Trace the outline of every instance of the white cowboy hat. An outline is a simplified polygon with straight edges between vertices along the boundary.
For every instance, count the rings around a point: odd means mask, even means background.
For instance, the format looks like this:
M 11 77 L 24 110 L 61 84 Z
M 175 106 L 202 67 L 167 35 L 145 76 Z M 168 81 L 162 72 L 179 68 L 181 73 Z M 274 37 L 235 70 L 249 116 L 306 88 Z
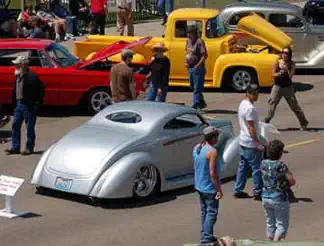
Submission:
M 20 64 L 18 65 L 23 64 L 28 64 L 29 60 L 25 57 L 21 56 L 19 56 L 14 60 L 11 62 L 16 65 Z
M 167 49 L 169 48 L 165 47 L 164 43 L 157 43 L 152 47 L 152 51 L 153 50 L 159 49 L 164 51 L 164 52 L 169 50 Z

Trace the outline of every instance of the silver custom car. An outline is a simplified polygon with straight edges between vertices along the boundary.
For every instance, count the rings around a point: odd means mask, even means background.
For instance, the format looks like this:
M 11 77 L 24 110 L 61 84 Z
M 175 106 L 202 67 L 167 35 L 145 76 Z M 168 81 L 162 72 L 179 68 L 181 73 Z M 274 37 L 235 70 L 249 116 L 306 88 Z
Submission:
M 221 178 L 234 176 L 238 163 L 238 150 L 235 146 L 235 138 L 231 122 L 226 120 L 210 119 L 204 118 L 193 109 L 188 107 L 172 104 L 136 101 L 114 104 L 101 111 L 86 123 L 71 131 L 47 150 L 43 155 L 34 171 L 31 183 L 37 187 L 43 187 L 66 192 L 80 194 L 93 198 L 147 197 L 157 191 L 163 191 L 193 185 L 193 173 L 192 151 L 194 146 L 202 140 L 201 130 L 209 125 L 213 125 L 220 129 L 220 137 L 216 147 L 220 157 L 218 161 L 221 166 Z
M 313 69 L 324 68 L 324 25 L 318 25 L 307 16 L 303 14 L 303 9 L 300 7 L 292 4 L 280 2 L 254 2 L 244 1 L 227 5 L 223 8 L 219 16 L 224 23 L 227 29 L 231 32 L 237 32 L 236 26 L 239 20 L 253 12 L 258 14 L 290 36 L 293 40 L 294 61 L 296 62 L 296 67 L 300 69 Z

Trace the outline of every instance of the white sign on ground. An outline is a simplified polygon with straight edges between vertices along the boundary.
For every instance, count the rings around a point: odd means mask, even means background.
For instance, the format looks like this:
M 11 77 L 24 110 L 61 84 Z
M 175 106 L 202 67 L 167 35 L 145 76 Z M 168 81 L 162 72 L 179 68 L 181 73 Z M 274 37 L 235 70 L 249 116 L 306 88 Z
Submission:
M 17 178 L 3 175 L 0 175 L 0 194 L 10 196 L 14 196 L 23 183 L 24 181 L 24 179 Z
M 13 177 L 2 175 L 0 175 L 0 195 L 4 195 L 5 197 L 5 208 L 1 210 L 0 211 L 0 217 L 10 218 L 14 218 L 26 214 L 26 212 L 18 211 L 15 210 L 13 206 L 13 198 L 23 183 L 24 179 Z

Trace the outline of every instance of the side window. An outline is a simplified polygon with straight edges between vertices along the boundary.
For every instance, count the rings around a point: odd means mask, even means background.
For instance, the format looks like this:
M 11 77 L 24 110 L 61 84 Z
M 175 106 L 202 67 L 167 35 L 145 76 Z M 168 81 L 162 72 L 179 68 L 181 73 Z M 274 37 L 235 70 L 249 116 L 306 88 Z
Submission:
M 55 67 L 54 66 L 50 61 L 44 54 L 43 52 L 39 52 L 40 62 L 41 60 L 42 67 L 51 68 Z
M 15 59 L 19 56 L 28 56 L 28 51 L 26 50 L 19 50 L 14 49 L 10 50 L 11 49 L 7 49 L 3 50 L 0 50 L 0 66 L 4 67 L 9 66 L 14 66 L 12 62 Z
M 31 50 L 29 56 L 29 66 L 34 67 L 42 67 L 42 66 L 39 54 L 37 50 Z
M 304 24 L 302 20 L 300 18 L 293 15 L 285 14 L 270 14 L 269 18 L 269 22 L 271 23 L 277 27 L 281 27 L 296 28 L 300 28 L 304 26 Z
M 185 21 L 177 21 L 175 24 L 175 37 L 178 38 L 187 38 L 187 32 L 189 27 L 193 26 L 197 27 L 200 33 L 201 33 L 202 29 L 202 22 L 200 21 L 196 21 L 189 20 Z
M 252 11 L 250 12 L 243 12 L 236 14 L 230 18 L 229 22 L 228 23 L 229 25 L 236 26 L 240 20 L 241 19 L 244 17 L 245 17 L 251 14 L 252 12 Z M 264 14 L 259 12 L 254 12 L 263 18 L 265 18 Z
M 164 129 L 176 129 L 191 128 L 198 127 L 204 125 L 204 122 L 195 114 L 186 114 L 176 117 L 168 122 L 164 127 Z

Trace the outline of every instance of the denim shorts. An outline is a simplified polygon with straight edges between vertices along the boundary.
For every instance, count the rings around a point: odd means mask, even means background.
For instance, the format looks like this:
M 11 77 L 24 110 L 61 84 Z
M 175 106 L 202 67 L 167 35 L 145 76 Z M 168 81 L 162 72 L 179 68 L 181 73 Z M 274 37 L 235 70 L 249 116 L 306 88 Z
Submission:
M 278 201 L 270 199 L 266 199 L 262 198 L 262 204 L 264 208 L 266 217 L 267 237 L 272 239 L 277 238 L 285 238 L 287 234 L 289 225 L 289 217 L 290 205 L 289 201 Z

